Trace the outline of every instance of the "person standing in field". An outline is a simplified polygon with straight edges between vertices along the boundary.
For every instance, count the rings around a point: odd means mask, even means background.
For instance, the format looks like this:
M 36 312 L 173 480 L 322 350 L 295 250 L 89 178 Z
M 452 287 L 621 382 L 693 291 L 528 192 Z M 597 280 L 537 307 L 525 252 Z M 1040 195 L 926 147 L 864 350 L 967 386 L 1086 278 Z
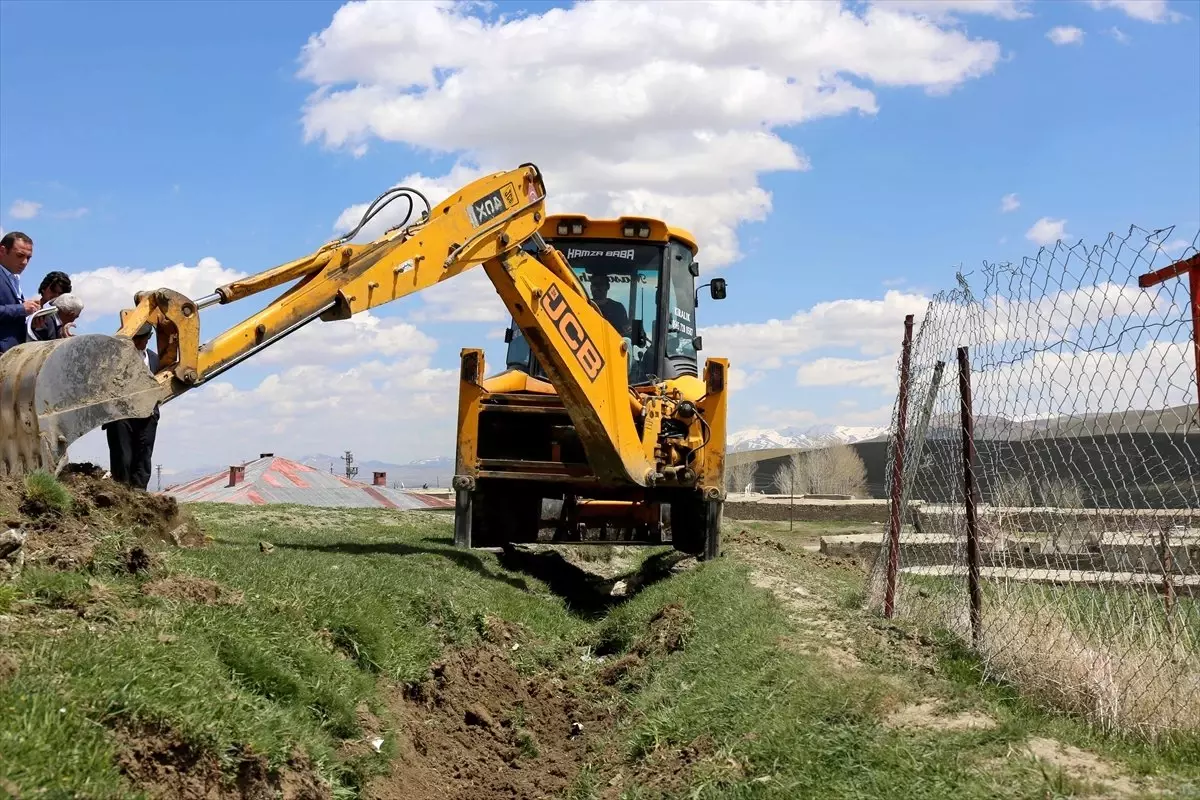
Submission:
M 28 341 L 28 317 L 41 308 L 41 302 L 36 299 L 25 300 L 20 284 L 20 276 L 26 269 L 33 255 L 33 244 L 30 236 L 18 231 L 12 231 L 0 238 L 0 354 Z

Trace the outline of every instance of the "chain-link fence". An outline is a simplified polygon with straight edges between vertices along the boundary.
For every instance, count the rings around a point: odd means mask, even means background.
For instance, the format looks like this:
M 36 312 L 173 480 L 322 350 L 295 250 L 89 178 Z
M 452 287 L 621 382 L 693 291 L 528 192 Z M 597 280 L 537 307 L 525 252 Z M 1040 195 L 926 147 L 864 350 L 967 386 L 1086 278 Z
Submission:
M 977 273 L 958 276 L 958 288 L 937 294 L 912 329 L 908 359 L 901 358 L 901 390 L 893 416 L 888 476 L 895 475 L 896 516 L 873 567 L 870 603 L 884 613 L 957 636 L 979 654 L 988 678 L 1006 681 L 1053 707 L 1081 714 L 1106 728 L 1150 734 L 1200 727 L 1200 432 L 1191 292 L 1200 286 L 1184 269 L 1141 282 L 1138 278 L 1196 255 L 1200 234 L 1183 241 L 1174 230 L 1148 232 L 1133 227 L 1125 237 L 1112 235 L 1099 247 L 1057 245 L 1018 265 L 987 265 Z

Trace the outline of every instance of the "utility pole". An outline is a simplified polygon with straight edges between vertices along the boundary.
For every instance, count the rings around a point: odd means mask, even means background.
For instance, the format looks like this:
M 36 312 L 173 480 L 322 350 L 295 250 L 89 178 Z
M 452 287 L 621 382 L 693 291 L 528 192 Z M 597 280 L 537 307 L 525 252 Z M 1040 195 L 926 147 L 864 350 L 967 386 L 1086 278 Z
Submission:
M 162 479 L 161 481 L 162 473 L 162 465 L 161 463 L 156 466 L 157 478 L 157 490 L 161 492 L 162 488 Z
M 353 480 L 358 472 L 358 468 L 352 465 L 354 460 L 352 451 L 348 450 L 344 452 L 343 459 L 346 465 L 345 470 L 345 475 L 348 480 Z

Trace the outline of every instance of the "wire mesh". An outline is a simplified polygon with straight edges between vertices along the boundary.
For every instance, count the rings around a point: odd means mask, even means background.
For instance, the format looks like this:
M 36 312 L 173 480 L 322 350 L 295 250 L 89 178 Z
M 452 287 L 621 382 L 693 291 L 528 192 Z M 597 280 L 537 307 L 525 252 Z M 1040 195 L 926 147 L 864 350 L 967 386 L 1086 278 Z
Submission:
M 1196 253 L 1200 232 L 1181 251 L 1173 229 L 1148 232 L 1134 227 L 1096 247 L 1058 245 L 1018 264 L 985 265 L 978 274 L 957 274 L 958 286 L 934 295 L 912 339 L 895 617 L 958 637 L 970 647 L 962 420 L 956 350 L 968 347 L 974 431 L 982 621 L 975 647 L 987 678 L 1005 681 L 1052 707 L 1080 714 L 1105 728 L 1153 735 L 1200 726 L 1200 432 L 1188 276 L 1140 289 L 1137 277 Z M 885 592 L 886 538 L 872 573 L 870 604 L 880 609 Z M 887 453 L 889 474 L 898 450 L 894 436 Z M 897 400 L 891 426 L 896 432 L 900 405 Z

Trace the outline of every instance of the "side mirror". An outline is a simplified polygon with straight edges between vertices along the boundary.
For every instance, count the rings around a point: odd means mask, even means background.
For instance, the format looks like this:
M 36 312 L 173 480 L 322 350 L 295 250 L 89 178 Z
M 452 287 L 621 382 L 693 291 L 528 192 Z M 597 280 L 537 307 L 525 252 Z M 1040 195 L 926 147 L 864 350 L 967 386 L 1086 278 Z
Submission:
M 647 342 L 647 335 L 644 328 L 643 320 L 639 319 L 634 319 L 631 323 L 631 339 L 634 344 L 639 347 L 644 347 Z
M 514 337 L 514 331 L 512 327 L 506 327 L 504 334 L 504 341 L 507 345 L 512 342 Z
M 713 300 L 721 300 L 726 298 L 727 290 L 725 278 L 714 278 L 710 283 L 710 294 Z
M 699 266 L 698 262 L 692 261 L 689 265 L 688 269 L 690 274 L 694 277 L 698 277 L 700 273 Z
M 693 340 L 693 346 L 696 351 L 701 351 L 703 348 L 702 336 L 696 336 Z

